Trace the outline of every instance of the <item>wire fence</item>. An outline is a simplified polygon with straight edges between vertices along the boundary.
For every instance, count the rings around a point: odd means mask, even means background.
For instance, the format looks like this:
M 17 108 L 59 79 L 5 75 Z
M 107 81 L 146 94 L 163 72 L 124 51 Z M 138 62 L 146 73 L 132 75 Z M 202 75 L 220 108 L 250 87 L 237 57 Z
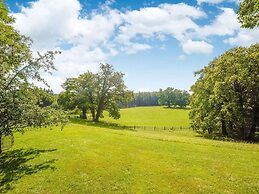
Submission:
M 149 130 L 158 131 L 165 130 L 163 131 L 167 130 L 169 131 L 178 130 L 191 129 L 191 127 L 187 126 L 140 126 L 135 125 L 131 126 L 119 126 L 125 129 L 140 130 Z

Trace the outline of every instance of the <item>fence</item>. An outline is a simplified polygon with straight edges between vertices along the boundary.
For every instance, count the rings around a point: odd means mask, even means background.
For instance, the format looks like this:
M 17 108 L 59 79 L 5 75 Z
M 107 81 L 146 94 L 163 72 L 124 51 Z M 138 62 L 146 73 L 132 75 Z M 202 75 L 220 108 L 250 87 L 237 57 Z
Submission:
M 190 127 L 186 126 L 139 126 L 136 125 L 132 126 L 119 126 L 126 129 L 139 130 L 154 130 L 152 131 L 161 130 L 167 130 L 174 131 L 172 130 L 190 129 Z

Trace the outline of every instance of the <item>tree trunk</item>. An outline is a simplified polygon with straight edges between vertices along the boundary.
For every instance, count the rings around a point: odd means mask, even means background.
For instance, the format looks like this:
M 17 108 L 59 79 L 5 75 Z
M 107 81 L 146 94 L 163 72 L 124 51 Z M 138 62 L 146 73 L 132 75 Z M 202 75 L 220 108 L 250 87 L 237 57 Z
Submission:
M 2 153 L 2 134 L 0 134 L 0 156 Z
M 94 119 L 94 122 L 99 122 L 99 119 L 101 115 L 101 109 L 98 109 L 96 115 Z
M 249 140 L 253 140 L 255 136 L 257 121 L 258 117 L 257 116 L 259 112 L 259 108 L 256 108 L 253 115 L 252 124 L 249 134 L 248 138 Z
M 228 133 L 226 128 L 226 124 L 224 119 L 221 119 L 222 127 L 222 135 L 224 136 L 228 136 Z
M 82 108 L 82 115 L 80 116 L 82 119 L 86 119 L 87 118 L 86 113 L 86 108 Z
M 99 104 L 96 115 L 94 119 L 94 122 L 99 122 L 99 119 L 101 115 L 103 109 L 103 105 L 101 105 L 104 103 Z
M 91 108 L 92 120 L 95 121 L 95 111 L 96 110 L 92 109 Z

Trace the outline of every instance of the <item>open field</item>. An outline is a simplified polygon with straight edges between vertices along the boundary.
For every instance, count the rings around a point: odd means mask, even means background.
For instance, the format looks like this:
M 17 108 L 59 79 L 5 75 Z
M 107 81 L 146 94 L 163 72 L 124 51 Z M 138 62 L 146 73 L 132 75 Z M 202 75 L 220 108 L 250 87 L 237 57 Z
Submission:
M 160 131 L 133 131 L 89 126 L 71 123 L 62 132 L 58 127 L 52 130 L 44 129 L 29 131 L 23 135 L 15 134 L 15 146 L 10 150 L 5 151 L 0 160 L 0 192 L 5 193 L 128 193 L 244 193 L 259 193 L 259 145 L 209 140 L 198 136 L 190 130 Z
M 164 107 L 158 107 L 140 107 L 124 109 L 121 109 L 121 118 L 118 120 L 113 119 L 109 117 L 108 118 L 108 113 L 104 114 L 105 118 L 101 120 L 103 121 L 115 123 L 120 125 L 133 126 L 135 125 L 140 126 L 182 126 L 184 127 L 189 126 L 189 120 L 188 113 L 189 115 L 189 110 L 181 109 L 172 109 Z

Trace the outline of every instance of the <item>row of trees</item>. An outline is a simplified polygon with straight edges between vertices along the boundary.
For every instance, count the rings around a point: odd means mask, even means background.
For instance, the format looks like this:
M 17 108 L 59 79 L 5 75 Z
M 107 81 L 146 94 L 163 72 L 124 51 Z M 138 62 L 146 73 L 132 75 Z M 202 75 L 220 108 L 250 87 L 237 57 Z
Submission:
M 85 73 L 76 78 L 68 78 L 63 85 L 64 92 L 59 95 L 58 102 L 65 110 L 72 110 L 78 108 L 82 110 L 81 118 L 86 119 L 88 110 L 91 114 L 93 121 L 98 122 L 100 117 L 102 117 L 103 111 L 106 110 L 108 111 L 110 116 L 116 119 L 120 118 L 119 108 L 119 104 L 125 104 L 132 99 L 132 92 L 128 90 L 124 83 L 123 78 L 124 74 L 120 72 L 116 72 L 111 65 L 107 64 L 101 64 L 99 72 L 95 74 L 91 72 Z
M 191 99 L 191 104 L 192 110 L 190 114 L 192 128 L 199 132 L 212 134 L 215 133 L 230 137 L 241 139 L 254 139 L 256 130 L 259 131 L 259 44 L 255 44 L 247 48 L 243 47 L 235 48 L 225 53 L 211 62 L 208 66 L 196 73 L 200 77 L 192 88 L 193 93 Z
M 32 51 L 30 49 L 31 42 L 29 38 L 21 35 L 13 28 L 14 19 L 8 15 L 8 12 L 2 0 L 0 2 L 0 58 L 0 133 L 0 155 L 2 151 L 2 140 L 4 136 L 10 136 L 16 131 L 23 132 L 25 128 L 32 127 L 36 127 L 49 126 L 58 124 L 62 124 L 62 126 L 67 122 L 66 118 L 62 111 L 59 110 L 55 107 L 41 104 L 42 97 L 44 92 L 28 81 L 30 80 L 36 80 L 45 83 L 44 79 L 40 75 L 40 71 L 50 72 L 56 69 L 53 64 L 54 56 L 57 52 L 48 52 L 42 55 L 39 52 L 37 57 L 33 57 Z
M 159 97 L 159 93 L 157 92 L 136 92 L 138 93 L 133 93 L 133 99 L 130 101 L 125 105 L 119 105 L 124 108 L 126 107 L 128 108 L 132 107 L 147 106 L 159 106 L 159 102 L 158 101 Z
M 170 108 L 173 107 L 178 107 L 182 108 L 187 106 L 189 103 L 190 95 L 187 91 L 183 90 L 175 89 L 171 87 L 166 88 L 168 89 L 163 90 L 161 89 L 157 92 L 158 91 L 152 92 L 141 92 L 135 93 L 133 94 L 134 98 L 125 105 L 119 105 L 122 107 L 130 107 L 149 106 L 166 106 Z

